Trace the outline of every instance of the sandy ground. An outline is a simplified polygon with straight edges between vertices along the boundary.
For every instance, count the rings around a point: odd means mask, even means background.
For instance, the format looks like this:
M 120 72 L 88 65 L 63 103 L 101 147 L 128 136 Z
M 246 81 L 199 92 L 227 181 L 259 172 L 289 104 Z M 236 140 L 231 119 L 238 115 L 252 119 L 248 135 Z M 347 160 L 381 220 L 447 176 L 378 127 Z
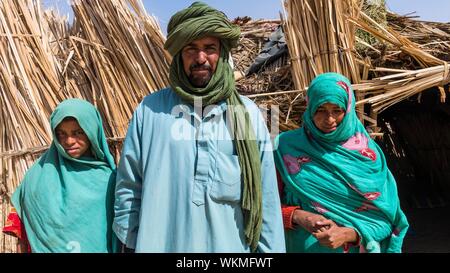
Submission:
M 446 207 L 444 208 L 422 209 L 408 209 L 404 211 L 410 224 L 410 228 L 405 238 L 403 249 L 403 253 L 450 253 L 450 207 Z

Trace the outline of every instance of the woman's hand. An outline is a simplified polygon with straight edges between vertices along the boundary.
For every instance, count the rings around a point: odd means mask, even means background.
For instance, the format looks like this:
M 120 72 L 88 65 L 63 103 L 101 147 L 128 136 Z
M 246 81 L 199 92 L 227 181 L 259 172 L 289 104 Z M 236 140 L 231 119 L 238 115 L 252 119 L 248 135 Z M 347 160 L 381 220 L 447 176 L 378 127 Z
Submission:
M 331 220 L 329 220 L 322 215 L 321 214 L 317 214 L 302 210 L 298 209 L 296 210 L 295 210 L 293 214 L 292 219 L 293 224 L 299 225 L 309 232 L 312 233 L 320 231 L 324 231 L 329 228 L 332 224 L 337 225 Z
M 313 233 L 313 236 L 318 240 L 321 245 L 334 249 L 338 248 L 342 246 L 346 243 L 356 243 L 359 239 L 357 232 L 353 228 L 345 227 L 341 227 L 335 224 L 330 225 L 330 228 L 318 231 Z M 330 219 L 320 224 L 330 224 L 328 221 L 332 222 Z

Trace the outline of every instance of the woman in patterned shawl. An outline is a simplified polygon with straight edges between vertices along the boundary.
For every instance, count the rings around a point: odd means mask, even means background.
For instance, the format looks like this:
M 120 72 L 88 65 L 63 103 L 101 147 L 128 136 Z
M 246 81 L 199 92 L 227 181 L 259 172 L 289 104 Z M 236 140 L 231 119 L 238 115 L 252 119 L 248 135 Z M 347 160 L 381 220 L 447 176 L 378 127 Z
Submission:
M 281 179 L 283 183 L 282 202 L 290 207 L 283 208 L 286 231 L 286 246 L 288 252 L 401 252 L 402 243 L 409 225 L 400 205 L 395 179 L 388 168 L 383 151 L 370 137 L 356 115 L 354 94 L 348 79 L 340 74 L 326 73 L 318 76 L 311 83 L 307 93 L 308 106 L 303 116 L 304 124 L 301 128 L 280 134 L 276 140 L 275 162 Z

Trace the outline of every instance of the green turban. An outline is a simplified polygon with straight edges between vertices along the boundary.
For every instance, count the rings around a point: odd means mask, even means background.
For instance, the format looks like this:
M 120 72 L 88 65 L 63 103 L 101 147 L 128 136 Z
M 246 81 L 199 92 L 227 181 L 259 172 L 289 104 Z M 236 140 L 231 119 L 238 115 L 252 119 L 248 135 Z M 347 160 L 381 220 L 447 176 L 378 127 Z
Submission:
M 208 36 L 213 36 L 219 38 L 227 51 L 231 50 L 231 48 L 236 47 L 240 36 L 240 28 L 237 26 L 231 23 L 223 12 L 216 10 L 201 2 L 195 2 L 189 7 L 176 13 L 170 20 L 168 26 L 168 37 L 164 47 L 174 57 L 183 47 L 193 41 Z
M 176 13 L 170 20 L 168 27 L 168 37 L 164 47 L 173 55 L 169 78 L 171 88 L 185 101 L 192 104 L 196 101 L 202 100 L 202 106 L 210 105 L 225 100 L 228 106 L 239 106 L 226 112 L 232 123 L 235 143 L 239 160 L 243 182 L 242 208 L 244 217 L 246 242 L 255 251 L 259 241 L 262 224 L 262 202 L 261 169 L 260 155 L 253 127 L 248 113 L 233 110 L 245 108 L 236 90 L 233 70 L 229 64 L 230 50 L 237 45 L 240 34 L 240 28 L 232 24 L 227 18 L 225 14 L 200 2 L 195 2 L 191 6 Z M 181 53 L 183 47 L 193 41 L 206 37 L 217 37 L 221 43 L 220 56 L 215 71 L 206 87 L 193 87 L 184 71 Z

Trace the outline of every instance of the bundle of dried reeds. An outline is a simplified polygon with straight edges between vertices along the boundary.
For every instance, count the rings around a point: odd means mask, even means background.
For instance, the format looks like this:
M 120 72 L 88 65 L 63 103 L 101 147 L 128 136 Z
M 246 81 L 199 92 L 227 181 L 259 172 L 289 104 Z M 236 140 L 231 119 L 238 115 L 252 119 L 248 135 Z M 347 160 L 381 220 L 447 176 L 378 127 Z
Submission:
M 170 56 L 163 48 L 164 39 L 159 27 L 153 18 L 147 16 L 141 2 L 135 0 L 123 1 L 116 0 L 106 1 L 92 0 L 88 1 L 77 1 L 73 6 L 75 20 L 72 34 L 69 38 L 72 44 L 73 61 L 69 70 L 74 73 L 68 76 L 78 83 L 87 83 L 83 85 L 77 84 L 82 96 L 93 102 L 105 116 L 104 117 L 109 123 L 107 130 L 107 135 L 117 137 L 125 135 L 129 119 L 135 107 L 142 98 L 149 93 L 167 86 Z M 127 7 L 133 7 L 132 11 Z
M 363 93 L 366 98 L 357 102 L 357 104 L 363 104 L 368 103 L 372 106 L 371 111 L 376 114 L 381 112 L 392 105 L 421 92 L 436 86 L 440 87 L 441 97 L 441 101 L 445 103 L 446 95 L 443 87 L 450 82 L 450 66 L 446 63 L 443 65 L 412 71 L 401 71 L 394 74 L 372 79 L 373 80 L 363 83 L 354 85 L 355 90 L 358 92 Z M 376 68 L 375 71 L 384 72 L 392 72 L 392 69 L 382 68 Z
M 72 5 L 75 16 L 74 26 L 69 26 L 66 20 L 49 13 L 42 13 L 39 0 L 14 1 L 6 0 L 0 2 L 0 122 L 0 201 L 2 212 L 0 216 L 0 227 L 4 224 L 10 208 L 9 198 L 27 170 L 51 142 L 51 134 L 48 119 L 55 106 L 64 99 L 74 97 L 86 99 L 96 105 L 103 117 L 105 130 L 117 160 L 119 159 L 120 141 L 124 138 L 129 120 L 134 109 L 144 96 L 151 92 L 167 86 L 170 57 L 163 49 L 164 38 L 155 19 L 147 15 L 140 0 L 112 0 L 108 1 L 94 0 L 74 1 Z M 0 234 L 0 252 L 15 252 L 16 241 L 13 237 Z
M 39 21 L 42 15 L 39 6 L 32 1 L 18 1 L 6 0 L 1 2 L 0 9 L 0 91 L 0 118 L 1 122 L 0 149 L 1 158 L 0 169 L 0 176 L 2 188 L 1 194 L 2 213 L 0 223 L 2 227 L 10 207 L 8 198 L 28 168 L 36 158 L 34 151 L 46 146 L 50 142 L 51 134 L 47 118 L 60 98 L 58 93 L 50 90 L 60 90 L 60 80 L 55 64 L 55 59 L 50 50 L 45 31 Z M 15 251 L 15 238 L 1 234 L 0 239 L 0 251 Z
M 386 18 L 385 22 L 379 22 L 380 27 L 395 31 L 394 35 L 400 35 L 405 38 L 416 44 L 418 48 L 438 59 L 445 61 L 450 61 L 450 25 L 445 23 L 428 22 L 416 20 L 417 18 L 413 16 L 403 16 L 390 12 L 386 12 Z M 411 70 L 422 68 L 420 64 L 393 44 L 384 41 L 383 39 L 380 40 L 374 39 L 367 41 L 368 45 L 363 50 L 359 50 L 360 56 L 370 56 L 373 63 L 377 66 L 402 69 Z M 366 14 L 373 19 L 371 15 L 367 13 Z
M 392 13 L 387 13 L 390 27 L 398 32 L 403 36 L 420 45 L 420 48 L 438 58 L 445 61 L 450 61 L 450 24 L 446 23 L 428 22 L 410 19 L 409 17 L 402 16 Z
M 306 85 L 315 75 L 328 71 L 333 71 L 342 73 L 348 77 L 356 73 L 357 77 L 351 77 L 356 89 L 356 97 L 359 102 L 357 108 L 360 118 L 370 123 L 376 128 L 376 115 L 388 107 L 424 90 L 436 86 L 440 88 L 441 100 L 445 100 L 445 92 L 443 87 L 448 81 L 447 63 L 423 49 L 430 45 L 443 47 L 447 43 L 439 42 L 429 42 L 421 46 L 411 41 L 406 37 L 425 38 L 416 34 L 403 36 L 390 27 L 378 22 L 363 12 L 358 6 L 357 1 L 342 1 L 340 6 L 332 1 L 326 2 L 334 7 L 335 11 L 320 1 L 285 1 L 288 17 L 287 21 L 289 50 L 291 55 L 293 74 L 297 89 L 306 91 Z M 408 71 L 382 68 L 372 69 L 372 63 L 381 64 L 379 60 L 371 60 L 371 53 L 359 54 L 358 58 L 352 57 L 353 62 L 342 63 L 342 68 L 355 73 L 346 73 L 332 61 L 333 57 L 332 51 L 322 55 L 324 59 L 319 57 L 320 45 L 335 45 L 338 40 L 334 38 L 341 21 L 339 16 L 343 16 L 349 22 L 353 22 L 354 26 L 368 32 L 378 41 L 376 45 L 366 45 L 382 57 L 385 61 L 391 58 L 404 65 L 413 63 L 404 59 L 415 60 L 415 68 L 435 66 L 431 73 L 424 76 L 421 71 L 413 72 L 407 77 Z M 426 33 L 437 35 L 443 40 L 450 36 L 445 32 L 446 28 L 441 25 L 432 27 L 422 23 L 414 23 L 414 25 L 420 24 Z M 365 103 L 372 104 L 371 111 L 367 117 L 363 112 L 363 107 Z M 388 76 L 381 81 L 375 76 L 383 74 L 396 72 L 400 74 Z M 354 29 L 349 27 L 350 32 L 342 33 L 342 36 L 354 37 Z M 366 1 L 360 1 L 359 7 L 367 9 Z M 321 70 L 324 64 L 330 64 L 328 70 Z M 360 76 L 357 63 L 364 68 Z M 365 81 L 370 77 L 376 77 L 372 82 Z M 348 10 L 345 15 L 337 11 Z M 364 84 L 358 84 L 360 78 L 364 80 Z M 283 91 L 279 96 L 284 96 Z M 343 48 L 340 46 L 334 48 Z
M 394 30 L 388 27 L 384 27 L 371 18 L 363 12 L 360 12 L 357 17 L 352 17 L 349 21 L 353 23 L 362 30 L 366 31 L 381 40 L 383 40 L 397 47 L 399 50 L 412 57 L 423 67 L 427 67 L 432 66 L 443 64 L 443 61 L 422 50 L 418 45 L 411 41 Z
M 378 67 L 370 70 L 373 75 L 372 80 L 364 83 L 354 85 L 358 95 L 358 105 L 371 104 L 369 117 L 364 117 L 373 127 L 377 127 L 377 115 L 384 110 L 391 106 L 432 87 L 439 87 L 441 97 L 441 101 L 445 101 L 446 97 L 444 86 L 449 83 L 449 66 L 446 61 L 440 59 L 427 52 L 419 45 L 402 35 L 392 28 L 390 24 L 383 26 L 374 20 L 363 12 L 361 12 L 358 17 L 353 17 L 349 21 L 354 23 L 356 26 L 369 33 L 384 43 L 388 43 L 383 55 L 384 59 L 395 58 L 397 63 L 401 62 L 410 67 L 426 68 L 424 69 L 405 70 L 405 65 L 400 69 Z M 426 30 L 434 32 L 442 37 L 446 36 L 445 32 L 428 27 L 425 27 Z M 404 62 L 408 57 L 410 61 Z
M 314 77 L 325 72 L 338 72 L 350 78 L 352 82 L 357 83 L 360 81 L 359 67 L 354 56 L 355 34 L 355 27 L 347 22 L 347 17 L 356 17 L 360 9 L 358 1 L 354 0 L 309 0 L 301 1 L 287 0 L 284 2 L 287 17 L 285 21 L 284 26 L 292 64 L 292 73 L 296 89 L 302 90 L 306 88 Z

